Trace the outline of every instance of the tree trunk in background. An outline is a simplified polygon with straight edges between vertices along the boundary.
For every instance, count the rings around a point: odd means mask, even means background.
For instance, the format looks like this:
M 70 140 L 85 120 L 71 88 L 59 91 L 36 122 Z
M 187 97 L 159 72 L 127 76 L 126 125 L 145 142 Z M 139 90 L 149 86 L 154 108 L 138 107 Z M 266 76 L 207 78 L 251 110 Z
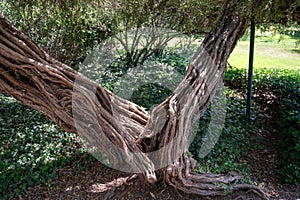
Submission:
M 224 14 L 218 27 L 210 32 L 201 45 L 188 67 L 185 77 L 175 90 L 171 96 L 153 110 L 150 114 L 137 105 L 117 96 L 65 65 L 51 58 L 33 42 L 4 19 L 0 19 L 0 92 L 11 95 L 20 101 L 41 112 L 66 131 L 80 133 L 76 127 L 74 120 L 74 111 L 72 105 L 73 97 L 78 105 L 93 101 L 98 126 L 91 126 L 90 110 L 81 109 L 79 114 L 82 118 L 80 126 L 89 129 L 94 138 L 84 138 L 92 142 L 99 139 L 97 135 L 98 130 L 102 130 L 105 135 L 115 145 L 123 149 L 126 153 L 121 155 L 117 154 L 111 155 L 114 162 L 126 163 L 128 168 L 143 172 L 145 179 L 151 183 L 157 181 L 157 178 L 187 193 L 194 193 L 202 196 L 225 195 L 224 188 L 214 183 L 219 183 L 228 186 L 241 177 L 234 175 L 227 176 L 207 174 L 198 174 L 191 172 L 196 162 L 187 155 L 189 132 L 193 120 L 200 117 L 208 106 L 219 82 L 222 81 L 226 66 L 226 62 L 237 42 L 243 35 L 248 25 L 248 20 L 241 19 L 237 13 Z M 249 189 L 254 190 L 265 197 L 263 192 L 256 186 L 241 184 L 235 185 L 234 189 Z M 113 115 L 111 108 L 112 98 L 117 109 L 122 110 L 122 116 Z M 82 83 L 74 95 L 74 81 Z M 112 154 L 110 149 L 106 148 L 100 150 L 108 155 Z M 158 151 L 164 156 L 155 156 Z M 91 100 L 90 96 L 94 94 L 96 98 Z M 132 152 L 138 152 L 133 157 Z M 161 165 L 162 169 L 156 170 Z M 163 163 L 168 163 L 167 167 Z

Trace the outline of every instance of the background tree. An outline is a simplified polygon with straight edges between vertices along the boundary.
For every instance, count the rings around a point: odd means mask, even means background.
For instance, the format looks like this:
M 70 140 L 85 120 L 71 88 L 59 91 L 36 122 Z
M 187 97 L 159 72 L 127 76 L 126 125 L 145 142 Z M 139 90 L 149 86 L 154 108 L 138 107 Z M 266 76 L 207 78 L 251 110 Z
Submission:
M 224 185 L 228 186 L 242 177 L 235 175 L 224 175 L 199 174 L 192 172 L 195 162 L 192 158 L 187 155 L 189 132 L 192 116 L 200 117 L 209 104 L 217 86 L 224 74 L 227 60 L 238 40 L 244 33 L 250 20 L 254 18 L 263 22 L 267 21 L 280 22 L 284 19 L 298 19 L 296 13 L 298 7 L 294 1 L 285 2 L 277 1 L 218 1 L 209 3 L 202 0 L 203 5 L 207 4 L 211 8 L 218 5 L 220 9 L 216 13 L 209 16 L 206 20 L 215 23 L 206 23 L 212 26 L 204 29 L 210 30 L 188 67 L 184 79 L 167 99 L 153 110 L 151 114 L 133 103 L 118 97 L 74 70 L 52 58 L 8 21 L 2 18 L 0 23 L 0 62 L 0 91 L 11 95 L 33 108 L 42 112 L 66 131 L 80 133 L 74 122 L 74 115 L 82 116 L 80 127 L 90 131 L 92 138 L 84 138 L 92 144 L 101 139 L 98 133 L 99 129 L 115 145 L 123 149 L 125 154 L 113 154 L 104 146 L 101 150 L 113 157 L 113 164 L 126 163 L 131 170 L 145 172 L 141 178 L 145 178 L 150 183 L 158 181 L 163 181 L 183 191 L 204 196 L 225 194 Z M 150 158 L 145 153 L 151 152 L 166 146 L 174 137 L 181 137 L 180 141 L 174 142 L 172 147 L 179 148 L 180 152 L 172 152 L 166 147 L 166 156 L 170 153 L 177 153 L 178 159 L 162 169 L 155 171 L 155 163 L 164 162 L 164 158 Z M 173 20 L 172 16 L 176 5 L 181 5 L 182 1 L 145 1 L 149 6 L 144 8 L 156 10 L 162 9 L 166 21 Z M 244 184 L 236 184 L 233 189 L 252 189 L 257 191 L 260 195 L 265 197 L 263 192 L 256 186 Z M 83 107 L 77 111 L 73 109 L 72 97 L 78 105 L 87 105 L 92 95 L 96 97 L 93 101 L 94 107 Z M 111 106 L 113 98 L 114 105 L 124 113 L 119 116 L 112 115 Z M 74 91 L 75 81 L 79 81 L 82 85 Z M 114 6 L 121 7 L 125 4 L 121 2 L 115 2 Z M 62 5 L 75 5 L 66 0 Z M 132 152 L 141 152 L 133 158 Z M 91 112 L 97 113 L 95 117 L 90 117 Z M 194 10 L 192 0 L 189 9 Z M 207 60 L 207 55 L 211 56 L 212 60 Z M 133 7 L 131 11 L 140 11 Z M 44 4 L 48 1 L 40 1 Z M 149 22 L 148 18 L 145 22 Z M 97 123 L 93 122 L 97 119 Z

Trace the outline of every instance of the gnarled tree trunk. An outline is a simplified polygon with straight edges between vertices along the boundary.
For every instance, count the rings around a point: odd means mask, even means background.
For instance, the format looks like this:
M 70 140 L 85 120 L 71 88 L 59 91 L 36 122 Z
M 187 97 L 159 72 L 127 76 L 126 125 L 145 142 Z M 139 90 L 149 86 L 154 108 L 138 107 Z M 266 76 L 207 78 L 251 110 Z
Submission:
M 41 112 L 65 130 L 69 132 L 75 132 L 82 136 L 89 144 L 97 146 L 103 135 L 109 139 L 110 144 L 103 144 L 101 151 L 108 155 L 113 161 L 112 165 L 120 165 L 132 172 L 143 172 L 145 178 L 148 182 L 163 181 L 187 193 L 194 193 L 202 196 L 225 195 L 224 187 L 217 185 L 222 184 L 228 186 L 242 177 L 234 175 L 227 175 L 198 174 L 191 172 L 196 162 L 187 155 L 190 125 L 195 118 L 199 118 L 208 106 L 219 82 L 223 79 L 227 59 L 248 25 L 248 21 L 239 17 L 237 13 L 224 14 L 219 25 L 207 35 L 188 67 L 185 77 L 175 90 L 172 95 L 154 109 L 150 114 L 137 105 L 117 96 L 65 65 L 51 58 L 32 41 L 4 19 L 0 19 L 0 92 L 10 94 L 20 101 Z M 262 196 L 266 197 L 258 187 L 244 184 L 235 185 L 234 189 L 249 189 L 254 190 Z M 121 155 L 110 148 L 111 143 L 124 151 Z M 85 129 L 92 133 L 88 136 L 81 133 Z M 117 109 L 121 115 L 114 115 L 112 109 Z M 90 109 L 79 105 L 92 105 Z M 80 83 L 78 87 L 74 87 L 76 83 Z M 74 104 L 78 105 L 74 111 Z

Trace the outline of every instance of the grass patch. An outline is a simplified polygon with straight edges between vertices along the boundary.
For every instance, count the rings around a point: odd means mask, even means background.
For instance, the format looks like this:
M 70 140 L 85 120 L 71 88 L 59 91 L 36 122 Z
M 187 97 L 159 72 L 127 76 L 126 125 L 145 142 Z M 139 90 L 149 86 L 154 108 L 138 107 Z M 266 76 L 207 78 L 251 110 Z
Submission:
M 257 31 L 255 41 L 255 45 L 254 68 L 276 68 L 278 67 L 286 69 L 300 69 L 300 62 L 299 45 L 296 43 L 300 40 L 296 38 L 289 35 L 280 34 L 262 33 L 259 31 Z M 248 68 L 249 62 L 249 36 L 247 33 L 238 43 L 236 47 L 230 56 L 229 61 L 230 65 L 240 68 Z

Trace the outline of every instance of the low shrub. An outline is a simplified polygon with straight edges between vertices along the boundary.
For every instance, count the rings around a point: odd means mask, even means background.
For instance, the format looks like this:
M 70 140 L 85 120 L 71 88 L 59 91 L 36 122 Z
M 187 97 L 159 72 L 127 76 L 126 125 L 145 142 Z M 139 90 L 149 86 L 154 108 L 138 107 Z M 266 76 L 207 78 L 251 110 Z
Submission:
M 300 101 L 299 103 L 300 95 L 300 70 L 294 70 L 280 69 L 260 69 L 255 72 L 255 88 L 257 95 L 257 101 L 260 102 L 265 101 L 275 121 L 276 136 L 278 140 L 279 148 L 279 153 L 278 174 L 281 180 L 287 183 L 300 184 Z M 265 99 L 270 98 L 270 94 L 272 101 L 267 102 Z M 258 94 L 266 94 L 263 96 Z
M 30 187 L 36 184 L 50 184 L 50 179 L 54 178 L 58 175 L 57 170 L 69 164 L 85 151 L 80 150 L 77 136 L 74 134 L 66 133 L 41 114 L 22 104 L 13 98 L 0 94 L 0 181 L 0 196 L 5 199 L 8 199 Z
M 243 68 L 239 68 L 228 66 L 224 78 L 225 85 L 229 87 L 231 89 L 245 92 L 247 87 L 247 70 Z

